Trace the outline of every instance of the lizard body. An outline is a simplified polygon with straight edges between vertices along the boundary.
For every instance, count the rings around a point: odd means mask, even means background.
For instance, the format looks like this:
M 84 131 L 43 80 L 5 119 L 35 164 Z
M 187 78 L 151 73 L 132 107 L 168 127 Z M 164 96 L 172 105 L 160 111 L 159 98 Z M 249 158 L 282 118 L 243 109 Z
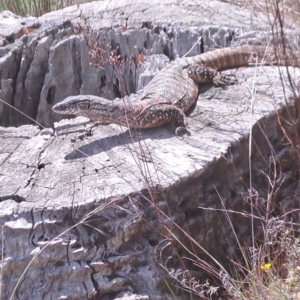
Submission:
M 263 59 L 265 64 L 276 64 L 276 60 L 273 53 L 263 46 L 238 46 L 215 50 L 191 57 L 186 57 L 176 60 L 165 67 L 158 73 L 154 77 L 139 96 L 139 101 L 131 102 L 130 95 L 118 100 L 111 101 L 97 96 L 85 95 L 70 96 L 53 107 L 53 111 L 60 114 L 69 114 L 85 116 L 102 124 L 108 124 L 112 123 L 134 128 L 150 128 L 157 127 L 172 122 L 177 134 L 177 130 L 183 128 L 187 125 L 185 114 L 195 102 L 198 96 L 198 83 L 213 82 L 216 84 L 232 84 L 236 82 L 231 75 L 222 75 L 218 70 L 247 66 L 251 63 L 259 62 L 260 64 Z M 300 65 L 298 61 L 295 64 Z

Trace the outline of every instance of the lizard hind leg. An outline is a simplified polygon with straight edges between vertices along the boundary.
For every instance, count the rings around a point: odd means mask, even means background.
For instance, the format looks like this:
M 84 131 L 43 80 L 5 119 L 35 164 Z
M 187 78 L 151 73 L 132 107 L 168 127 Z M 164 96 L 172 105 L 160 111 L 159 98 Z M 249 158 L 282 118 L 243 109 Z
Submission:
M 193 64 L 188 69 L 188 74 L 191 79 L 198 83 L 213 83 L 216 85 L 231 85 L 237 83 L 237 80 L 234 74 L 223 74 L 218 71 L 215 69 L 207 67 L 203 65 Z
M 149 106 L 140 113 L 137 118 L 138 128 L 151 128 L 156 127 L 170 123 L 171 123 L 175 131 L 176 135 L 177 135 L 179 131 L 185 129 L 188 123 L 187 118 L 182 110 L 175 106 L 171 104 L 158 103 L 160 104 L 154 104 Z

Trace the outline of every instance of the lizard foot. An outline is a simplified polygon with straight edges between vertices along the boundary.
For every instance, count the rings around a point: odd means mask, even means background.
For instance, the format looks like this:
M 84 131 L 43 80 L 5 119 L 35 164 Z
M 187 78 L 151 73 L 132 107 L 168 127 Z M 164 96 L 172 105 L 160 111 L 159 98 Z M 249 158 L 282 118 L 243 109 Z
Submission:
M 219 72 L 217 72 L 217 73 L 213 79 L 213 83 L 216 85 L 232 85 L 237 83 L 237 80 L 235 75 L 233 74 L 222 74 Z
M 185 133 L 187 133 L 187 135 L 191 135 L 189 131 L 188 131 L 186 127 L 178 127 L 175 129 L 175 133 L 177 137 L 179 137 L 184 138 L 181 136 Z
M 190 132 L 187 129 L 188 123 L 187 119 L 184 113 L 183 114 L 183 118 L 178 118 L 172 121 L 172 123 L 171 123 L 177 137 L 181 136 L 186 132 Z

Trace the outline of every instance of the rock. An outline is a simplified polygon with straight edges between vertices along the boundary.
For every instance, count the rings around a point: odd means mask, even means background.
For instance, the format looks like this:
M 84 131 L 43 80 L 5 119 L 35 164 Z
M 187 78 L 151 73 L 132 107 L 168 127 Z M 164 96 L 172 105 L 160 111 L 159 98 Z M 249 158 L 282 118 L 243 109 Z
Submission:
M 51 106 L 71 94 L 88 93 L 112 99 L 135 91 L 144 85 L 167 60 L 176 58 L 191 50 L 189 56 L 214 47 L 245 43 L 250 37 L 263 42 L 266 37 L 267 17 L 262 14 L 257 15 L 259 30 L 253 30 L 249 10 L 238 11 L 234 5 L 213 0 L 207 5 L 199 1 L 187 1 L 177 5 L 176 0 L 144 2 L 130 0 L 93 2 L 51 13 L 34 20 L 40 27 L 1 48 L 3 55 L 0 59 L 1 98 L 43 125 L 55 127 L 42 129 L 0 103 L 1 123 L 0 134 L 0 200 L 3 250 L 2 299 L 162 299 L 190 299 L 190 293 L 185 294 L 182 288 L 175 285 L 171 274 L 179 276 L 184 270 L 178 258 L 192 256 L 174 238 L 178 238 L 183 245 L 193 250 L 198 257 L 213 265 L 212 256 L 228 271 L 231 266 L 228 257 L 236 257 L 240 255 L 233 229 L 244 247 L 251 247 L 251 221 L 244 216 L 251 211 L 249 200 L 249 129 L 252 128 L 252 191 L 256 193 L 254 214 L 262 219 L 265 215 L 263 199 L 270 199 L 269 181 L 267 175 L 281 187 L 272 197 L 272 205 L 279 214 L 281 206 L 287 211 L 298 207 L 298 179 L 299 161 L 295 148 L 299 124 L 291 120 L 298 107 L 288 83 L 287 71 L 296 83 L 299 77 L 299 69 L 281 67 L 245 68 L 227 71 L 236 73 L 239 84 L 225 88 L 202 85 L 196 108 L 189 115 L 189 135 L 177 139 L 167 126 L 138 132 L 114 125 L 100 126 L 94 130 L 92 135 L 81 139 L 75 138 L 91 126 L 85 117 L 63 120 L 51 111 Z M 84 25 L 87 18 L 95 34 L 102 34 L 106 61 L 118 45 L 123 62 L 118 68 L 104 61 L 105 70 L 90 64 L 87 42 L 75 27 Z M 206 276 L 189 260 L 181 260 L 198 281 Z M 255 221 L 255 236 L 260 237 L 261 223 Z M 186 231 L 201 246 L 192 243 L 182 230 Z M 254 103 L 251 92 L 254 85 L 256 91 Z M 237 213 L 229 213 L 230 221 L 223 209 Z M 119 89 L 116 79 L 123 80 Z M 291 214 L 296 223 L 299 216 Z M 17 25 L 10 30 L 20 30 Z
M 241 16 L 231 4 L 216 1 L 210 2 L 209 6 L 199 3 L 187 3 L 180 5 L 172 5 L 172 0 L 168 2 L 142 3 L 127 1 L 92 3 L 71 7 L 45 15 L 39 18 L 21 18 L 5 11 L 0 16 L 1 33 L 5 36 L 18 34 L 21 29 L 25 30 L 22 36 L 1 49 L 2 57 L 0 61 L 1 79 L 7 86 L 1 93 L 1 99 L 23 112 L 26 116 L 0 103 L 0 126 L 16 126 L 35 123 L 29 117 L 48 127 L 62 118 L 51 111 L 52 105 L 71 95 L 90 93 L 111 99 L 135 92 L 141 87 L 138 82 L 143 68 L 142 64 L 135 65 L 135 60 L 141 52 L 144 57 L 163 54 L 174 59 L 186 54 L 192 55 L 218 47 L 247 43 L 251 39 L 267 42 L 268 17 L 258 12 L 254 19 L 250 11 L 245 10 Z M 104 56 L 101 68 L 96 68 L 89 58 L 87 42 L 80 33 L 87 26 L 91 27 L 91 37 L 97 36 Z M 117 68 L 109 62 L 111 51 L 119 47 L 122 64 Z M 259 23 L 260 31 L 252 29 L 255 19 Z M 224 11 L 231 11 L 231 18 L 225 17 Z M 30 33 L 26 35 L 26 28 L 30 28 Z M 147 9 L 147 14 L 142 13 Z

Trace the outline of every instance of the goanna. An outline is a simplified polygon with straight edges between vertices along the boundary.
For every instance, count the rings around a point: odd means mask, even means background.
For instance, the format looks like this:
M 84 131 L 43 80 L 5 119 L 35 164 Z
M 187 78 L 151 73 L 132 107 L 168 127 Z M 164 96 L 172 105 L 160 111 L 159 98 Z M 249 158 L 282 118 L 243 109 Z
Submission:
M 160 126 L 171 122 L 177 135 L 179 129 L 186 128 L 187 122 L 185 114 L 197 100 L 198 94 L 199 83 L 212 82 L 215 84 L 234 84 L 236 81 L 234 77 L 230 75 L 224 75 L 219 72 L 221 70 L 246 66 L 255 62 L 267 64 L 291 64 L 284 61 L 278 62 L 272 51 L 263 46 L 239 46 L 215 50 L 191 57 L 187 57 L 178 59 L 166 66 L 158 73 L 153 78 L 138 97 L 139 101 L 132 102 L 129 95 L 121 99 L 112 101 L 100 97 L 89 95 L 80 95 L 67 97 L 65 100 L 53 106 L 53 111 L 59 114 L 78 115 L 88 117 L 90 120 L 99 122 L 102 124 L 109 124 L 113 123 L 137 129 L 151 128 Z M 300 58 L 295 65 L 300 65 Z

